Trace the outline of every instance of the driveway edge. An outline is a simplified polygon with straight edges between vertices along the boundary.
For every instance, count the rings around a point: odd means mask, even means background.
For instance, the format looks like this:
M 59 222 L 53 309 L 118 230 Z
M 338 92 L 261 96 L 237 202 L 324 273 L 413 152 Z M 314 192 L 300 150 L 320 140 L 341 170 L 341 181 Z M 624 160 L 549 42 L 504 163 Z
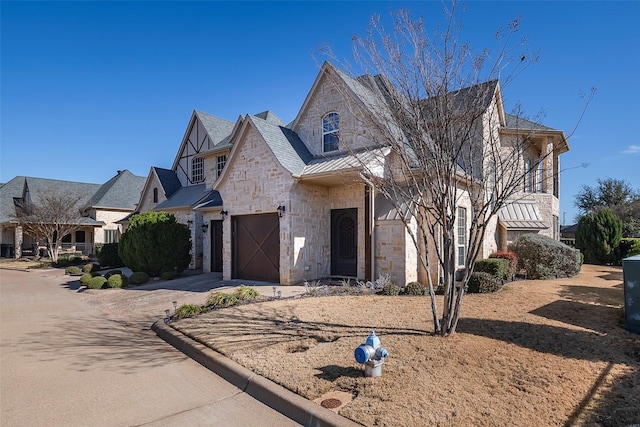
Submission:
M 258 375 L 219 353 L 190 338 L 161 321 L 156 321 L 151 328 L 158 336 L 184 354 L 229 382 L 257 400 L 272 408 L 296 422 L 308 427 L 352 427 L 360 425 L 300 396 L 268 379 Z

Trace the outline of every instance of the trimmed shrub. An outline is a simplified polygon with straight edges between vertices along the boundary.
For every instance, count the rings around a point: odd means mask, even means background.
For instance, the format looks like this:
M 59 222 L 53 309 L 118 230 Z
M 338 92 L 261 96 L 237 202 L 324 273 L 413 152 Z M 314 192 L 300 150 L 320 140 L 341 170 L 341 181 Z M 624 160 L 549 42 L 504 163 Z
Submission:
M 113 267 L 120 267 L 124 266 L 124 264 L 118 253 L 118 243 L 108 243 L 103 245 L 97 249 L 97 258 L 101 265 Z
M 87 287 L 91 289 L 101 289 L 104 287 L 106 287 L 107 281 L 103 276 L 95 276 L 88 281 Z
M 90 280 L 94 277 L 95 277 L 95 274 L 91 273 L 84 273 L 80 278 L 80 283 L 85 286 L 87 286 Z
M 82 271 L 86 273 L 96 272 L 100 270 L 100 264 L 96 263 L 88 263 L 83 266 Z
M 469 276 L 468 287 L 468 293 L 489 293 L 497 291 L 502 288 L 501 280 L 500 282 L 493 274 L 485 272 L 474 272 Z
M 179 307 L 174 315 L 181 319 L 186 318 L 192 317 L 198 314 L 203 312 L 203 307 L 193 304 L 187 304 Z
M 418 282 L 410 282 L 410 283 L 406 285 L 405 292 L 407 295 L 411 295 L 418 296 L 424 295 L 427 293 L 427 289 L 425 286 Z
M 396 285 L 392 284 L 388 284 L 383 287 L 382 291 L 382 295 L 392 296 L 396 296 L 399 295 L 400 291 L 400 287 Z
M 166 212 L 150 211 L 134 215 L 130 219 L 130 225 L 127 231 L 122 235 L 118 247 L 118 253 L 125 265 L 135 271 L 143 271 L 152 276 L 158 276 L 164 271 L 175 271 L 179 274 L 186 269 L 191 261 L 191 249 L 190 230 L 186 225 L 178 223 L 174 215 Z
M 209 295 L 206 306 L 213 308 L 221 308 L 233 306 L 238 305 L 241 303 L 240 299 L 236 295 L 227 293 L 217 292 L 213 292 Z
M 163 280 L 172 280 L 176 278 L 178 276 L 176 272 L 168 271 L 167 272 L 163 272 L 160 277 Z
M 616 262 L 616 250 L 622 238 L 622 223 L 614 213 L 608 209 L 602 209 L 596 214 L 588 214 L 581 217 L 578 223 L 576 231 L 576 248 L 580 249 L 584 254 L 586 262 L 590 264 L 604 264 Z
M 68 275 L 77 275 L 82 273 L 82 269 L 80 267 L 76 266 L 70 266 L 65 268 L 65 274 Z
M 488 259 L 482 260 L 477 261 L 475 265 L 474 272 L 483 272 L 491 274 L 498 280 L 508 279 L 509 275 L 509 260 L 500 258 L 492 258 Z
M 130 283 L 136 285 L 143 284 L 149 281 L 149 276 L 147 273 L 143 272 L 135 272 L 130 276 L 129 281 Z
M 111 270 L 104 274 L 104 277 L 108 279 L 113 275 L 117 274 L 121 275 L 124 273 L 120 270 L 115 269 L 117 270 Z
M 118 274 L 112 274 L 107 280 L 107 286 L 110 288 L 119 288 L 126 287 L 128 284 L 128 279 L 126 275 Z
M 517 255 L 519 261 L 518 267 L 526 270 L 528 278 L 535 279 L 546 279 L 560 277 L 571 277 L 576 275 L 580 270 L 580 251 L 572 248 L 554 239 L 538 234 L 524 234 L 508 248 Z
M 489 255 L 489 259 L 505 259 L 509 262 L 509 267 L 508 278 L 512 278 L 516 274 L 518 267 L 518 258 L 516 254 L 512 252 L 496 252 Z

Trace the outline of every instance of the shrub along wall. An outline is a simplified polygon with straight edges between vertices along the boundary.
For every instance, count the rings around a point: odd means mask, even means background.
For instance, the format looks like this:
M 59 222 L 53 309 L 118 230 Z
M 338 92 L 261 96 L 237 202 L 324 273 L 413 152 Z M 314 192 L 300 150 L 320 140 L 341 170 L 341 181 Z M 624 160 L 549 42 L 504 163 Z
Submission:
M 524 234 L 508 248 L 517 255 L 519 262 L 518 267 L 526 270 L 528 277 L 532 279 L 546 279 L 560 277 L 571 277 L 576 275 L 580 270 L 580 251 L 572 248 L 554 239 L 537 234 Z

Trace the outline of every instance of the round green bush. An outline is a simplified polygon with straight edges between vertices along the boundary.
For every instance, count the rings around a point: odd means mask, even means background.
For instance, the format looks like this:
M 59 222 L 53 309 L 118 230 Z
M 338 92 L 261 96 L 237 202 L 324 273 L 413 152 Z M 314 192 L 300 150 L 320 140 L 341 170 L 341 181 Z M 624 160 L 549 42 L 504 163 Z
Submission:
M 473 272 L 470 277 L 468 283 L 468 293 L 489 293 L 497 291 L 502 288 L 502 284 L 493 274 L 484 272 Z
M 405 291 L 407 295 L 411 295 L 418 296 L 424 295 L 428 292 L 425 286 L 418 282 L 412 282 L 408 284 L 407 285 Z
M 132 284 L 136 285 L 143 284 L 149 281 L 149 276 L 147 273 L 143 272 L 135 272 L 130 276 L 129 281 Z
M 65 268 L 65 274 L 68 275 L 77 275 L 82 273 L 82 269 L 77 266 L 70 266 Z
M 400 287 L 396 285 L 392 284 L 388 284 L 390 285 L 385 285 L 382 290 L 382 295 L 392 296 L 396 296 L 399 295 L 400 291 Z
M 112 274 L 107 280 L 107 286 L 110 288 L 119 288 L 126 287 L 128 283 L 128 279 L 127 276 L 120 274 Z
M 580 270 L 580 251 L 572 248 L 554 239 L 538 234 L 523 234 L 508 248 L 517 255 L 519 262 L 518 267 L 525 270 L 528 278 L 533 279 L 547 279 L 561 277 L 574 277 Z
M 98 250 L 97 256 L 99 261 L 101 265 L 108 266 L 112 267 L 112 268 L 125 266 L 118 254 L 118 243 L 108 243 L 101 246 Z
M 88 263 L 83 266 L 82 271 L 86 273 L 96 272 L 100 269 L 100 265 L 97 263 Z
M 104 277 L 108 279 L 112 276 L 118 274 L 118 275 L 122 275 L 124 273 L 120 270 L 111 270 L 104 274 Z
M 88 281 L 87 287 L 91 289 L 101 289 L 106 285 L 107 281 L 103 276 L 95 276 Z
M 95 273 L 84 273 L 80 278 L 80 283 L 85 286 L 88 286 L 89 281 L 93 278 L 97 276 L 96 275 Z
M 163 280 L 172 280 L 176 278 L 177 277 L 177 273 L 170 271 L 166 272 L 163 272 L 160 277 Z

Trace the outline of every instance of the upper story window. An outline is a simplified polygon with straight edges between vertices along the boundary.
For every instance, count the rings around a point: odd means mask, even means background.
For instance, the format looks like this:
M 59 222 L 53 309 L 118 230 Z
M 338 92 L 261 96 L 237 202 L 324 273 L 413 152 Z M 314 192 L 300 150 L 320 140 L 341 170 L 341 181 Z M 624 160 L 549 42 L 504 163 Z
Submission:
M 153 189 L 153 203 L 158 203 L 158 189 L 157 187 Z
M 204 159 L 196 157 L 192 159 L 192 183 L 199 183 L 204 181 Z
M 525 160 L 525 192 L 531 193 L 535 193 L 536 181 L 536 168 L 532 160 Z
M 217 173 L 217 177 L 219 177 L 221 174 L 223 170 L 226 163 L 227 156 L 226 155 L 222 155 L 217 157 L 217 170 L 216 168 Z
M 327 152 L 334 151 L 338 150 L 339 140 L 339 117 L 338 113 L 332 112 L 324 116 L 322 120 L 323 130 L 323 152 Z

